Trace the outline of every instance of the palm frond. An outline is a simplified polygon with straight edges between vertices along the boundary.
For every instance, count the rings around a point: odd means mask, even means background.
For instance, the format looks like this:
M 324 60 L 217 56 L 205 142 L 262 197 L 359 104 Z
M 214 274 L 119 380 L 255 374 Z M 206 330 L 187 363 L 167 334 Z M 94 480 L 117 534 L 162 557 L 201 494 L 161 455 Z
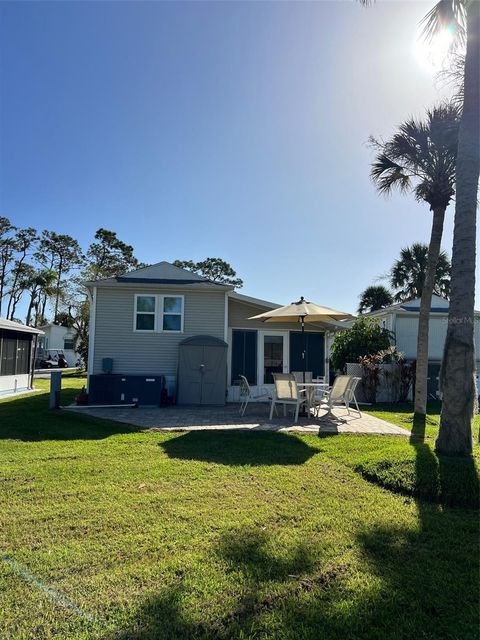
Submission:
M 370 145 L 376 152 L 375 160 L 371 166 L 371 177 L 380 193 L 388 194 L 395 188 L 404 192 L 412 189 L 417 200 L 422 200 L 429 204 L 431 208 L 448 205 L 453 196 L 456 171 L 456 160 L 460 119 L 460 112 L 457 106 L 450 103 L 442 103 L 427 112 L 427 117 L 421 121 L 412 118 L 400 125 L 397 132 L 387 141 L 370 137 Z
M 452 53 L 449 58 L 449 64 L 443 69 L 436 74 L 436 83 L 441 87 L 452 85 L 454 93 L 451 99 L 451 103 L 459 110 L 463 109 L 464 95 L 464 78 L 465 56 L 463 53 Z
M 376 161 L 372 164 L 371 173 L 371 177 L 380 193 L 389 194 L 394 188 L 398 188 L 401 192 L 409 190 L 410 184 L 410 175 L 406 173 L 403 167 L 384 154 L 378 154 Z
M 453 36 L 452 47 L 464 45 L 466 38 L 466 15 L 465 0 L 440 0 L 425 16 L 420 23 L 422 29 L 421 35 L 425 40 L 430 41 L 437 35 L 443 31 L 448 30 Z

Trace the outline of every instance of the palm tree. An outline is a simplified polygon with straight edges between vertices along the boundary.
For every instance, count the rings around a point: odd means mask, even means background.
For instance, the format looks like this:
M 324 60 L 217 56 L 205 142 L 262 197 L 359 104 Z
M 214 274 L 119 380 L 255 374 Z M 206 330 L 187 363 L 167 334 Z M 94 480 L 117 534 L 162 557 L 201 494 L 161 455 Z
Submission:
M 417 200 L 428 204 L 433 214 L 433 221 L 420 306 L 417 346 L 415 401 L 414 411 L 417 416 L 425 416 L 427 395 L 428 343 L 429 319 L 432 295 L 434 290 L 436 271 L 441 245 L 445 212 L 454 195 L 455 176 L 459 121 L 459 110 L 454 104 L 444 104 L 427 111 L 426 120 L 422 122 L 412 119 L 400 125 L 398 132 L 388 141 L 370 140 L 377 151 L 377 156 L 370 172 L 379 193 L 388 194 L 397 187 L 401 192 L 411 191 Z
M 476 0 L 440 0 L 424 18 L 424 36 L 431 40 L 447 28 L 454 36 L 452 51 L 466 42 L 466 50 L 463 74 L 463 94 L 462 113 L 458 143 L 455 217 L 452 256 L 451 291 L 447 334 L 441 371 L 441 384 L 443 392 L 443 399 L 439 433 L 436 443 L 436 452 L 448 454 L 470 454 L 472 450 L 472 422 L 475 403 L 474 297 L 475 275 L 477 190 L 480 174 L 480 87 L 480 2 Z M 372 4 L 372 0 L 359 0 L 366 6 Z
M 452 256 L 452 268 L 450 302 L 447 334 L 441 371 L 441 383 L 443 399 L 438 438 L 436 442 L 436 452 L 448 454 L 470 454 L 472 450 L 472 421 L 476 397 L 475 372 L 474 326 L 474 308 L 477 194 L 480 169 L 480 2 L 476 0 L 443 0 L 437 4 L 425 18 L 427 33 L 432 37 L 447 25 L 455 25 L 458 35 L 457 42 L 466 39 L 466 48 L 463 83 L 463 107 L 458 140 L 455 217 Z
M 414 243 L 410 247 L 402 248 L 399 257 L 394 263 L 390 272 L 390 284 L 393 289 L 397 289 L 394 298 L 396 302 L 402 302 L 414 299 L 421 298 L 424 285 L 429 253 L 428 246 L 422 243 Z M 433 293 L 448 299 L 450 284 L 450 262 L 446 253 L 442 251 L 439 255 L 436 268 Z
M 26 324 L 31 326 L 33 312 L 36 311 L 36 316 L 34 326 L 37 326 L 38 316 L 38 309 L 42 295 L 49 297 L 54 295 L 56 290 L 55 286 L 57 278 L 57 274 L 54 270 L 50 269 L 35 270 L 30 266 L 30 271 L 25 274 L 21 283 L 22 290 L 30 292 L 30 298 L 26 316 Z
M 381 285 L 373 285 L 366 288 L 360 295 L 360 303 L 358 309 L 358 313 L 361 314 L 375 311 L 390 306 L 393 302 L 393 297 L 390 291 L 385 287 Z

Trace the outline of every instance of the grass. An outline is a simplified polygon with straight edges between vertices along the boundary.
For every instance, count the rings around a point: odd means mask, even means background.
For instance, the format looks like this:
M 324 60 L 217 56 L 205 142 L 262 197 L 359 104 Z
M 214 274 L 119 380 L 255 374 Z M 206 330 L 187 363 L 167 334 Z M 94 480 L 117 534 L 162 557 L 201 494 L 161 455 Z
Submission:
M 366 478 L 368 465 L 391 461 L 414 464 L 414 471 L 436 480 L 442 492 L 451 479 L 432 452 L 435 416 L 423 438 L 338 435 L 324 438 L 257 432 L 146 433 L 121 425 L 48 410 L 46 395 L 41 393 L 0 403 L 0 613 L 0 638 L 7 640 L 60 638 L 66 640 L 242 639 L 247 640 L 376 640 L 393 639 L 469 640 L 478 639 L 478 514 L 472 509 L 420 498 L 417 492 L 391 491 Z M 383 417 L 412 429 L 407 410 L 393 413 L 383 406 Z M 70 376 L 64 382 L 64 403 L 71 401 L 83 381 Z
M 418 497 L 429 501 L 451 506 L 479 507 L 479 489 L 477 465 L 480 460 L 480 449 L 477 444 L 474 450 L 474 458 L 436 456 L 433 450 L 438 428 L 441 405 L 439 401 L 429 403 L 427 409 L 428 413 L 425 420 L 414 420 L 412 404 L 398 405 L 378 405 L 368 412 L 377 417 L 386 420 L 411 431 L 409 447 L 394 448 L 389 452 L 385 452 L 380 448 L 355 465 L 355 469 L 366 479 L 393 491 Z M 479 433 L 480 419 L 478 415 L 474 422 L 474 432 Z

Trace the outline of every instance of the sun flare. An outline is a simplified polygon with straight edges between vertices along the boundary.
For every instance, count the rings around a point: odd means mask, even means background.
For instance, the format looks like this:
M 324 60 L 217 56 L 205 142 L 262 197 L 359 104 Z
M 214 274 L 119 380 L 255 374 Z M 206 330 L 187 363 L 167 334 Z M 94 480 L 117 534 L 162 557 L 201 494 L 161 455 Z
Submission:
M 446 29 L 436 35 L 431 41 L 426 41 L 422 36 L 415 38 L 414 49 L 415 56 L 419 65 L 427 71 L 437 73 L 442 67 L 445 59 L 452 45 L 453 36 L 450 30 Z

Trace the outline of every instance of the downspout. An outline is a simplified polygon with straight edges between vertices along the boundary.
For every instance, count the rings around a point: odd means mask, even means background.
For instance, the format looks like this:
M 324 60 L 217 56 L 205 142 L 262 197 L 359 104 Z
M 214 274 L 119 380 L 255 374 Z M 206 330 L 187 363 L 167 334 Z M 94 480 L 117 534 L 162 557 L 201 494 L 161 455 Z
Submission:
M 229 302 L 228 291 L 226 291 L 225 294 L 225 299 L 224 320 L 224 341 L 228 343 L 228 306 Z
M 91 376 L 93 374 L 94 358 L 95 325 L 96 317 L 97 292 L 97 288 L 95 285 L 93 288 L 93 295 L 90 294 L 90 290 L 87 290 L 90 303 L 89 333 L 88 357 L 87 374 L 87 392 L 88 390 L 90 374 Z
M 230 346 L 228 343 L 228 308 L 229 302 L 228 291 L 225 291 L 224 306 L 225 304 L 224 313 L 224 340 L 227 344 L 227 364 L 225 374 L 226 378 L 225 383 L 225 400 L 228 401 L 229 391 L 229 360 L 231 356 L 230 353 Z
M 30 371 L 31 369 L 30 380 L 30 388 L 33 389 L 34 382 L 34 373 L 36 357 L 38 340 L 38 334 L 35 334 L 34 339 L 34 345 L 33 350 L 31 353 L 31 359 L 32 357 Z

